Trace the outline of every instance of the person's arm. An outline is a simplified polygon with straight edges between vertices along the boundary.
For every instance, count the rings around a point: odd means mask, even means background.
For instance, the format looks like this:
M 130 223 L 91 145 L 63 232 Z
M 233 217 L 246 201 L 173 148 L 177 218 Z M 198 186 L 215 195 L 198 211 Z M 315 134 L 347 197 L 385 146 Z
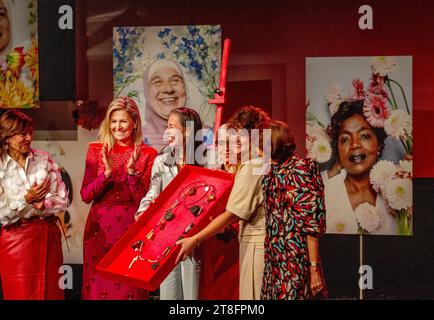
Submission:
M 86 158 L 85 172 L 84 175 L 80 192 L 83 201 L 88 204 L 92 202 L 105 188 L 110 181 L 112 176 L 107 177 L 104 173 L 98 174 L 98 160 L 101 155 L 101 150 L 96 145 L 90 144 L 88 150 Z
M 302 231 L 305 233 L 314 237 L 319 237 L 325 233 L 326 229 L 326 223 L 325 219 L 326 215 L 324 195 L 324 187 L 318 167 L 315 162 L 314 162 L 306 158 L 306 162 L 303 166 L 303 170 L 299 170 L 300 180 L 304 181 L 304 186 L 299 192 L 301 193 L 299 197 L 301 200 L 295 203 L 293 207 L 303 222 Z
M 177 257 L 176 264 L 180 261 L 185 259 L 193 253 L 194 249 L 200 245 L 204 241 L 215 235 L 227 226 L 240 218 L 227 210 L 218 216 L 203 229 L 194 236 L 183 239 L 176 242 L 177 245 L 181 245 L 181 249 Z
M 325 282 L 323 277 L 322 266 L 321 260 L 319 252 L 319 239 L 309 235 L 307 237 L 308 254 L 310 275 L 310 289 L 313 296 L 315 296 L 322 291 L 323 292 L 323 296 L 327 296 L 327 290 L 325 284 Z
M 160 193 L 162 189 L 162 177 L 164 169 L 161 158 L 157 157 L 153 163 L 152 167 L 151 174 L 149 189 L 144 197 L 141 199 L 139 207 L 135 215 L 136 222 L 140 217 L 144 211 L 146 211 L 152 202 L 157 198 Z

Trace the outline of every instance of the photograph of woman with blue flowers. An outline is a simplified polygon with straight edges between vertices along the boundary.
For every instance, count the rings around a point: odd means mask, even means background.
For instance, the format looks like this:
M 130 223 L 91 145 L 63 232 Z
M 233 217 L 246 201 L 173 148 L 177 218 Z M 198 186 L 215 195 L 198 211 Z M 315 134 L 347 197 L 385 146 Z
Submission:
M 221 29 L 219 25 L 198 25 L 200 26 L 126 27 L 115 27 L 113 31 L 113 62 L 114 96 L 127 96 L 133 98 L 139 106 L 143 123 L 144 142 L 159 151 L 165 146 L 163 135 L 167 125 L 168 115 L 172 109 L 187 106 L 197 111 L 200 116 L 205 128 L 213 128 L 215 116 L 215 106 L 208 104 L 208 100 L 213 98 L 219 80 L 221 53 Z

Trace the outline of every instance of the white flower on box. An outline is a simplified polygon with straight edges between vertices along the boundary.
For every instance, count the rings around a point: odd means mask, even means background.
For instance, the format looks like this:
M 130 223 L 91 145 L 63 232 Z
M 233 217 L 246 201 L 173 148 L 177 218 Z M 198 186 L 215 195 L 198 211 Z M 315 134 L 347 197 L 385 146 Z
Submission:
M 397 57 L 382 56 L 378 56 L 380 57 L 374 57 L 371 62 L 371 70 L 374 74 L 378 74 L 382 77 L 384 77 L 390 74 L 396 70 L 397 63 L 396 58 Z
M 0 179 L 3 179 L 5 175 L 4 171 L 1 171 L 0 169 Z
M 6 202 L 4 201 L 0 201 L 0 208 L 3 208 L 6 204 Z
M 378 229 L 382 225 L 383 221 L 383 217 L 381 212 L 377 208 L 366 202 L 359 205 L 355 210 L 355 216 L 360 228 L 369 233 L 371 233 Z
M 403 137 L 407 134 L 410 135 L 412 131 L 412 120 L 410 115 L 406 112 L 398 109 L 399 110 L 393 110 L 388 118 L 384 123 L 384 128 L 387 134 L 388 135 L 396 139 Z
M 370 181 L 375 191 L 378 192 L 383 189 L 385 183 L 393 179 L 396 173 L 396 167 L 394 163 L 390 161 L 386 160 L 381 160 L 376 163 L 372 168 L 370 172 Z
M 384 194 L 390 207 L 396 210 L 406 209 L 412 206 L 412 180 L 407 178 L 397 178 L 390 181 L 386 183 L 385 187 Z
M 330 143 L 328 140 L 322 137 L 317 137 L 312 143 L 310 148 L 308 148 L 308 157 L 320 163 L 323 163 L 328 161 L 331 157 L 332 151 Z

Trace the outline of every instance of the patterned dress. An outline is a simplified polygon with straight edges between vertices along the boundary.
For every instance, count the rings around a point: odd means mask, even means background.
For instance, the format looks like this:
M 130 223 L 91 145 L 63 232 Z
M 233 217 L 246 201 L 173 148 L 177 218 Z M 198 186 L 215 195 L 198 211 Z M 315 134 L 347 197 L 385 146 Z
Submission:
M 90 143 L 86 159 L 86 167 L 81 190 L 82 199 L 87 203 L 93 202 L 85 227 L 83 243 L 83 276 L 82 299 L 87 300 L 124 300 L 128 299 L 133 300 L 147 298 L 147 293 L 143 290 L 126 285 L 122 283 L 109 280 L 96 273 L 95 268 L 98 263 L 134 222 L 134 215 L 139 205 L 141 199 L 147 192 L 149 185 L 152 165 L 157 153 L 154 149 L 142 144 L 140 156 L 136 163 L 136 175 L 129 176 L 126 171 L 126 165 L 132 154 L 135 146 L 122 147 L 116 144 L 110 152 L 113 162 L 112 176 L 107 179 L 104 175 L 104 167 L 101 157 L 102 143 Z
M 274 165 L 263 181 L 264 193 L 266 204 L 266 226 L 267 234 L 265 240 L 265 265 L 261 295 L 262 299 L 270 300 L 285 299 L 310 299 L 307 235 L 318 237 L 324 233 L 326 228 L 323 183 L 317 166 L 312 160 L 301 158 L 294 154 L 282 164 Z

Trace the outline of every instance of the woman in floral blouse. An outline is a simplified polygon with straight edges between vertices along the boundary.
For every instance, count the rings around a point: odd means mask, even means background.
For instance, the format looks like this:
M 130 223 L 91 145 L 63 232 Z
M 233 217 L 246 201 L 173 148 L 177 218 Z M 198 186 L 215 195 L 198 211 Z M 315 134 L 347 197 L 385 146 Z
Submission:
M 23 113 L 13 110 L 9 110 L 0 117 L 0 226 L 0 281 L 5 299 L 32 300 L 60 300 L 64 298 L 63 290 L 59 286 L 59 269 L 63 262 L 61 239 L 61 232 L 56 224 L 57 220 L 55 215 L 65 210 L 68 204 L 68 194 L 61 177 L 60 169 L 48 153 L 30 148 L 32 140 L 32 120 Z
M 295 145 L 288 126 L 284 122 L 274 121 L 271 124 L 271 157 L 273 164 L 270 171 L 263 179 L 264 196 L 266 211 L 265 265 L 261 295 L 261 299 L 308 299 L 321 294 L 326 297 L 327 293 L 323 279 L 319 254 L 319 238 L 326 230 L 323 185 L 319 171 L 315 163 L 309 159 L 301 158 L 294 153 Z

